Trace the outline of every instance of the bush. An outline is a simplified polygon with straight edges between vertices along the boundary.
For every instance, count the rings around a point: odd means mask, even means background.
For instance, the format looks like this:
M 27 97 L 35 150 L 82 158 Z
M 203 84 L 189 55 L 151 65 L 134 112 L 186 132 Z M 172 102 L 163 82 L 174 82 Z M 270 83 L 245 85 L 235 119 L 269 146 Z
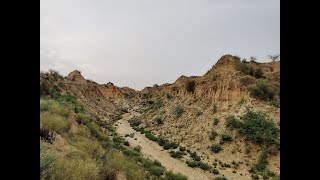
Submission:
M 130 158 L 126 157 L 120 152 L 115 151 L 111 151 L 108 155 L 109 159 L 106 166 L 107 168 L 107 172 L 124 171 L 126 174 L 127 179 L 137 180 L 141 179 L 145 179 L 145 173 L 144 169 L 140 166 L 134 161 Z
M 274 122 L 265 114 L 261 112 L 254 112 L 250 110 L 248 110 L 245 114 L 240 117 L 241 122 L 241 126 L 238 128 L 238 132 L 245 137 L 250 140 L 260 144 L 263 143 L 267 144 L 271 143 L 275 143 L 279 134 L 279 130 L 276 126 Z
M 72 180 L 85 179 L 99 179 L 99 169 L 97 164 L 94 160 L 88 159 L 85 160 L 81 159 L 71 159 L 59 158 L 55 167 L 56 168 L 55 172 L 54 179 L 68 179 Z
M 159 177 L 164 174 L 165 170 L 165 168 L 160 166 L 157 166 L 153 165 L 155 166 L 151 166 L 149 170 L 150 174 L 154 175 L 155 176 Z
M 187 150 L 186 149 L 185 147 L 181 147 L 180 145 L 179 150 L 183 152 Z
M 262 69 L 260 68 L 259 68 L 255 70 L 254 76 L 257 78 L 262 78 L 264 73 Z
M 217 169 L 213 169 L 212 172 L 214 174 L 219 174 L 219 171 Z
M 253 167 L 254 170 L 253 171 L 257 173 L 258 172 L 263 172 L 266 168 L 268 164 L 267 157 L 267 151 L 262 151 L 259 156 L 258 159 L 258 161 Z
M 124 144 L 126 146 L 130 146 L 129 142 L 128 141 L 124 141 L 123 145 Z
M 177 117 L 181 117 L 181 116 L 184 111 L 183 106 L 182 108 L 179 104 L 175 109 L 176 118 Z
M 219 120 L 218 118 L 214 118 L 213 123 L 216 127 L 217 124 L 218 126 Z
M 68 117 L 71 110 L 68 106 L 63 106 L 62 104 L 55 100 L 51 100 L 40 99 L 40 112 L 43 112 L 48 111 L 54 114 L 56 114 L 60 115 L 64 117 Z
M 231 115 L 228 115 L 226 118 L 226 127 L 231 128 L 238 128 L 240 127 L 240 123 L 238 121 L 235 116 Z
M 136 146 L 132 149 L 137 152 L 141 152 L 141 148 L 142 150 L 141 146 L 137 145 L 139 146 Z
M 232 137 L 228 134 L 224 133 L 226 134 L 223 134 L 221 135 L 220 144 L 224 144 L 226 142 L 231 142 L 232 141 Z
M 90 139 L 86 137 L 80 136 L 73 136 L 69 138 L 68 139 L 68 143 L 72 145 L 78 149 L 92 156 L 92 158 L 99 159 L 103 158 L 105 154 L 105 151 L 100 143 L 96 140 Z
M 200 161 L 199 163 L 199 167 L 203 170 L 209 170 L 211 167 L 206 163 L 204 163 Z
M 176 158 L 181 158 L 182 156 L 182 152 L 178 151 L 174 152 L 175 151 L 171 151 L 170 154 L 171 157 Z
M 209 136 L 210 141 L 211 140 L 215 140 L 215 139 L 218 135 L 218 133 L 214 130 L 213 129 Z
M 270 83 L 265 80 L 260 80 L 255 83 L 255 84 L 250 87 L 251 93 L 252 96 L 258 99 L 265 100 L 265 101 L 272 100 L 273 100 L 276 94 L 276 92 L 274 88 Z
M 42 129 L 50 130 L 56 132 L 60 134 L 63 133 L 67 132 L 70 129 L 71 125 L 69 121 L 66 118 L 59 115 L 48 112 L 43 112 L 41 113 L 40 114 L 40 122 Z
M 53 155 L 50 154 L 45 152 L 46 151 L 41 150 L 40 153 L 40 179 L 52 179 L 53 174 L 54 170 L 54 163 L 56 159 Z
M 138 126 L 142 123 L 141 120 L 133 118 L 129 120 L 130 125 L 131 127 Z
M 240 71 L 245 74 L 252 75 L 253 77 L 254 73 L 254 69 L 251 65 L 247 63 L 243 63 L 240 61 L 236 61 L 235 64 L 236 70 Z
M 158 141 L 158 138 L 151 133 L 149 132 L 147 133 L 145 133 L 145 137 L 146 137 L 150 140 L 154 141 Z
M 198 167 L 199 165 L 200 164 L 196 161 L 186 161 L 186 164 L 190 167 Z
M 219 153 L 222 149 L 220 145 L 218 144 L 213 144 L 211 147 L 212 152 L 217 153 Z
M 165 178 L 163 179 L 168 180 L 187 180 L 189 179 L 185 176 L 179 173 L 177 174 L 175 174 L 171 171 L 165 173 Z
M 156 125 L 161 125 L 165 122 L 164 121 L 161 117 L 156 117 L 154 121 L 158 124 Z
M 187 80 L 186 87 L 187 92 L 194 93 L 195 87 L 195 81 L 188 81 Z

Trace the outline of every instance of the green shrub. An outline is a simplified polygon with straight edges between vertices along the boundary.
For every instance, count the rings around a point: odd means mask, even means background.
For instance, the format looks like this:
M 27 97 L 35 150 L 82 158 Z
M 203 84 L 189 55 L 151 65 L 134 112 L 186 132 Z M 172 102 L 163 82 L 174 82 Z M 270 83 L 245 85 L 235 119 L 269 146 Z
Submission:
M 179 150 L 183 152 L 187 150 L 186 149 L 185 147 L 181 147 L 180 145 Z
M 176 151 L 171 151 L 170 154 L 171 157 L 176 158 L 181 158 L 183 154 L 181 153 L 183 152 L 178 151 L 174 152 Z
M 195 87 L 195 81 L 187 81 L 186 84 L 186 88 L 187 92 L 194 93 Z
M 40 179 L 52 179 L 52 178 L 54 171 L 54 163 L 56 159 L 54 156 L 42 150 L 40 152 Z
M 164 145 L 163 146 L 164 149 L 167 150 L 172 148 L 175 149 L 179 146 L 175 143 L 173 142 L 166 141 Z
M 54 131 L 60 134 L 60 133 L 64 133 L 68 131 L 70 129 L 71 125 L 69 121 L 66 118 L 59 115 L 48 112 L 41 112 L 40 115 L 40 123 L 42 128 L 45 129 L 49 130 Z
M 194 155 L 193 160 L 197 161 L 201 161 L 201 160 L 200 156 L 195 156 Z
M 162 166 L 160 162 L 158 160 L 154 160 L 154 165 L 158 166 Z
M 280 108 L 280 100 L 278 99 L 274 99 L 270 101 L 270 104 L 275 107 L 278 108 Z
M 129 142 L 128 141 L 124 141 L 123 145 L 124 144 L 126 146 L 130 146 Z
M 215 140 L 215 139 L 218 135 L 218 133 L 214 130 L 212 130 L 209 136 L 210 141 L 211 140 Z
M 145 173 L 144 169 L 140 166 L 132 159 L 128 157 L 125 157 L 122 153 L 115 151 L 110 151 L 110 153 L 108 155 L 109 158 L 108 159 L 106 167 L 107 167 L 107 172 L 110 172 L 121 171 L 125 172 L 127 179 L 132 180 L 136 180 L 145 179 Z
M 160 166 L 157 166 L 153 165 L 155 166 L 151 166 L 149 170 L 150 174 L 154 175 L 155 176 L 159 177 L 164 174 L 165 170 L 165 168 Z
M 49 93 L 49 89 L 46 84 L 40 82 L 40 96 L 48 95 Z
M 231 128 L 239 128 L 240 124 L 237 120 L 235 116 L 231 115 L 229 115 L 226 117 L 226 121 L 225 124 L 226 122 L 226 127 Z
M 245 74 L 252 75 L 253 77 L 254 73 L 254 69 L 251 65 L 247 63 L 243 63 L 240 61 L 236 61 L 235 64 L 236 70 L 240 71 Z
M 213 144 L 211 147 L 212 152 L 217 153 L 219 153 L 222 149 L 220 145 L 218 144 Z
M 156 125 L 161 125 L 165 122 L 164 121 L 161 117 L 156 117 L 154 121 L 158 124 Z
M 126 155 L 128 157 L 139 157 L 142 155 L 140 153 L 134 150 L 132 150 L 127 148 L 122 151 L 124 155 Z
M 232 137 L 228 134 L 225 133 L 221 135 L 220 144 L 224 144 L 226 142 L 231 142 L 232 141 Z
M 276 94 L 276 92 L 274 88 L 270 83 L 265 80 L 258 80 L 255 84 L 250 87 L 251 93 L 252 96 L 258 99 L 265 100 L 265 101 L 269 100 L 273 100 Z
M 40 99 L 40 112 L 43 112 L 48 111 L 54 114 L 56 114 L 60 115 L 64 117 L 68 117 L 71 110 L 68 106 L 63 106 L 62 104 L 55 100 L 49 99 L 51 100 Z
M 56 168 L 54 176 L 54 179 L 67 179 L 71 180 L 88 179 L 99 179 L 99 169 L 97 163 L 93 160 L 89 159 L 85 160 L 81 159 L 71 159 L 59 158 L 56 164 L 55 168 Z
M 204 163 L 200 161 L 199 163 L 199 167 L 203 170 L 208 170 L 212 167 L 210 166 L 206 163 Z
M 256 78 L 262 78 L 264 73 L 262 69 L 260 68 L 259 68 L 255 70 L 254 75 Z
M 138 126 L 142 123 L 141 120 L 133 118 L 129 120 L 130 125 L 131 127 Z
M 158 141 L 158 138 L 151 133 L 152 132 L 147 132 L 146 134 L 145 132 L 145 137 L 146 137 L 150 140 L 154 141 Z
M 218 118 L 214 118 L 213 123 L 216 127 L 217 124 L 218 126 L 219 120 Z
M 176 118 L 177 117 L 181 117 L 181 116 L 184 111 L 183 106 L 182 108 L 179 104 L 175 109 Z
M 164 146 L 166 143 L 167 142 L 164 138 L 160 137 L 159 136 L 158 141 L 159 146 Z
M 262 151 L 259 156 L 258 159 L 257 163 L 255 164 L 253 168 L 254 170 L 254 172 L 263 172 L 266 168 L 268 164 L 267 155 L 267 151 Z
M 200 164 L 196 161 L 186 161 L 186 164 L 190 167 L 198 167 L 199 165 Z
M 219 171 L 217 169 L 213 169 L 212 172 L 214 174 L 219 174 Z
M 141 146 L 137 145 L 139 146 L 136 146 L 132 149 L 137 152 L 141 152 L 141 148 L 142 150 Z
M 186 180 L 189 179 L 185 176 L 179 173 L 177 174 L 175 174 L 171 171 L 169 171 L 165 173 L 165 178 L 163 179 L 168 180 Z
M 68 139 L 68 143 L 72 145 L 78 149 L 92 156 L 92 158 L 99 159 L 104 157 L 105 153 L 105 151 L 100 143 L 96 140 L 90 139 L 86 137 L 80 136 L 73 136 L 69 138 Z
M 277 141 L 277 138 L 279 134 L 279 130 L 276 126 L 274 122 L 265 114 L 261 112 L 256 112 L 249 110 L 245 113 L 245 114 L 240 117 L 241 123 L 241 125 L 238 130 L 239 133 L 244 136 L 250 140 L 255 142 L 258 143 L 273 143 Z

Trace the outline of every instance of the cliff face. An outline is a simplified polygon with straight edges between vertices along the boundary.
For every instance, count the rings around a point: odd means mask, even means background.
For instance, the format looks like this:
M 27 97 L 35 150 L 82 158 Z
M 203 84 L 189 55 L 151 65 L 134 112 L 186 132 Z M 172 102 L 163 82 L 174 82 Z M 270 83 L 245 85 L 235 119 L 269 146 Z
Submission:
M 123 98 L 124 96 L 124 95 L 120 90 L 118 87 L 114 86 L 114 84 L 110 82 L 109 83 L 100 85 L 99 88 L 99 90 L 105 98 L 116 99 Z

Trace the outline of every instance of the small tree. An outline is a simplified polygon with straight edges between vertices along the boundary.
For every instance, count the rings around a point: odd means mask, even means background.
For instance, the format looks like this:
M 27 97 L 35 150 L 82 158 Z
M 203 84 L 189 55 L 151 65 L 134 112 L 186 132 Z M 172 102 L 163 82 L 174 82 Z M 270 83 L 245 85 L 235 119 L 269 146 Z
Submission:
M 257 58 L 253 56 L 250 57 L 250 62 L 256 62 Z
M 187 92 L 189 92 L 194 93 L 195 87 L 195 81 L 188 81 L 186 84 L 186 88 Z
M 273 62 L 274 62 L 280 58 L 280 54 L 276 54 L 278 55 L 268 55 L 268 59 L 269 57 L 272 61 Z

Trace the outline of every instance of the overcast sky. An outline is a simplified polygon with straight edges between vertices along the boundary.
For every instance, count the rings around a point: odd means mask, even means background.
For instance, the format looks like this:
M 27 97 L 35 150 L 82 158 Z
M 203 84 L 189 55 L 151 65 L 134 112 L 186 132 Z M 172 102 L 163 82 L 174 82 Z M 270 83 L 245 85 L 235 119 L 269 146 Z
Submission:
M 90 79 L 102 84 L 110 81 L 119 87 L 128 86 L 138 90 L 154 84 L 172 83 L 181 75 L 203 75 L 222 55 L 227 54 L 237 55 L 243 58 L 253 56 L 257 57 L 259 62 L 268 61 L 267 56 L 280 53 L 280 0 L 275 0 L 40 0 L 40 70 L 54 69 L 65 75 L 76 69 L 80 70 L 85 78 Z

